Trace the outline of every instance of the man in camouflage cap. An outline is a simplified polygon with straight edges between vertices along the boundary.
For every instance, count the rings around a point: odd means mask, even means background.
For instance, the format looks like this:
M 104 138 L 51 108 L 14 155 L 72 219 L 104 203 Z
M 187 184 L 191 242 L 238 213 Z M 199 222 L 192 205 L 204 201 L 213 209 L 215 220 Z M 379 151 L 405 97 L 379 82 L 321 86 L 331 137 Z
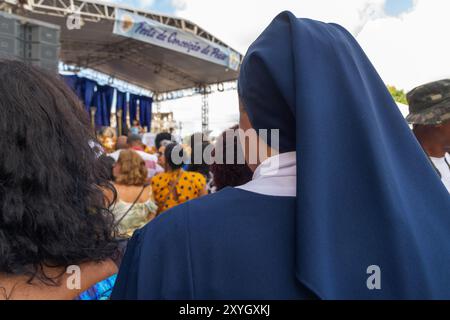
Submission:
M 407 98 L 410 110 L 410 113 L 407 118 L 407 121 L 412 124 L 425 125 L 439 125 L 450 120 L 450 79 L 446 79 L 426 84 L 418 87 L 414 89 L 407 94 Z
M 413 131 L 415 135 L 430 159 L 431 163 L 450 193 L 450 155 L 446 152 L 450 151 L 450 79 L 445 79 L 420 86 L 410 91 L 407 95 L 410 113 L 406 119 L 409 123 L 413 125 Z

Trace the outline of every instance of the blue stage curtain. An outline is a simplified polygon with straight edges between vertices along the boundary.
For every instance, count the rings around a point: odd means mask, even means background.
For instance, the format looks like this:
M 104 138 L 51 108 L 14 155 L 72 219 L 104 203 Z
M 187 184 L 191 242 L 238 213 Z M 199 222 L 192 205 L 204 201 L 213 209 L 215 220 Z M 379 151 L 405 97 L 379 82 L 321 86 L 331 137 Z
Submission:
M 140 98 L 139 96 L 132 94 L 130 94 L 129 108 L 130 122 L 130 128 L 132 125 L 134 120 L 136 120 L 137 116 L 137 104 Z
M 121 91 L 117 90 L 116 109 L 117 110 L 122 110 L 122 124 L 123 128 L 127 126 L 127 122 L 126 124 L 127 119 L 126 114 L 127 116 L 127 100 L 126 93 Z
M 97 86 L 97 90 L 94 96 L 94 106 L 97 108 L 95 116 L 95 123 L 97 127 L 106 126 L 110 126 L 110 122 L 111 110 L 114 92 L 114 88 L 107 86 Z
M 85 106 L 86 111 L 90 114 L 90 107 L 94 106 L 94 101 L 93 101 L 95 90 L 96 84 L 97 86 L 96 82 L 85 78 L 80 78 L 79 81 L 80 90 L 81 94 L 81 98 Z
M 151 128 L 152 107 L 153 99 L 150 97 L 141 96 L 140 99 L 140 122 L 141 126 L 149 128 L 148 129 L 149 132 Z
M 113 87 L 107 86 L 105 89 L 104 93 L 106 102 L 107 103 L 106 107 L 106 111 L 107 121 L 108 126 L 110 126 L 111 113 L 112 105 L 114 97 L 114 93 L 115 89 Z
M 80 90 L 79 81 L 79 77 L 75 75 L 63 75 L 62 77 L 65 83 L 80 97 L 80 93 L 79 95 Z
M 93 97 L 95 92 L 96 82 L 85 78 L 81 78 L 76 75 L 68 75 L 66 76 L 62 76 L 65 82 L 75 93 L 79 98 L 84 105 L 86 110 L 90 115 L 90 107 L 93 106 Z

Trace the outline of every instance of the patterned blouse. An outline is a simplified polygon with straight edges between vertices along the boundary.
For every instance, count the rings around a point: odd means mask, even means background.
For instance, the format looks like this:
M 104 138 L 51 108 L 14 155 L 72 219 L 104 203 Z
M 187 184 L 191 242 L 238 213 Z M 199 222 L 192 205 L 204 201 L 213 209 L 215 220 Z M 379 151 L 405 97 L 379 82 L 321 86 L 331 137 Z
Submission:
M 151 181 L 154 198 L 158 206 L 158 214 L 159 214 L 177 205 L 196 198 L 200 196 L 206 185 L 206 180 L 204 176 L 198 173 L 186 171 L 180 169 L 175 171 L 167 172 L 156 175 Z
M 120 221 L 118 228 L 118 232 L 121 237 L 127 238 L 131 237 L 135 230 L 141 228 L 150 221 L 156 216 L 157 208 L 156 204 L 152 199 L 153 197 L 150 189 L 150 199 L 143 203 L 139 203 L 132 204 L 119 199 L 115 204 L 112 209 L 116 221 Z

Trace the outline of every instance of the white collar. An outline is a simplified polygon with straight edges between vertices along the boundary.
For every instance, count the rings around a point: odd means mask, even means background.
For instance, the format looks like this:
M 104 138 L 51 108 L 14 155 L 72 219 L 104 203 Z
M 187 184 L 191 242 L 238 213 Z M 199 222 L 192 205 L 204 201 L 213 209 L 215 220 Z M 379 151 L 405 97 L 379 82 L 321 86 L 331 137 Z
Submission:
M 431 160 L 440 161 L 445 161 L 445 159 L 450 159 L 450 154 L 448 153 L 447 152 L 444 156 L 444 157 L 439 158 L 435 157 L 431 157 L 430 155 L 430 158 Z
M 273 196 L 296 197 L 296 151 L 293 152 L 283 153 L 269 158 L 262 162 L 257 168 L 254 173 L 251 181 L 244 185 L 237 187 L 239 189 L 261 194 Z

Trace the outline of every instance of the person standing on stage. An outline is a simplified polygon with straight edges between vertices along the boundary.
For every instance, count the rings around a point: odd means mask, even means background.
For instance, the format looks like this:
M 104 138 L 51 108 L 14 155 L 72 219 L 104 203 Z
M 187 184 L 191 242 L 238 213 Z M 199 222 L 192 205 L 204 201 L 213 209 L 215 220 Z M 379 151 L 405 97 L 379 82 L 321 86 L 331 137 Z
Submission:
M 133 120 L 132 125 L 130 129 L 130 133 L 134 135 L 138 135 L 144 133 L 145 131 L 141 126 L 139 120 Z
M 413 132 L 430 160 L 430 162 L 446 187 L 450 194 L 450 154 L 448 153 L 450 150 L 450 79 L 445 79 L 420 86 L 414 89 L 407 94 L 407 99 L 409 104 L 410 112 L 407 118 L 408 122 L 413 125 Z

